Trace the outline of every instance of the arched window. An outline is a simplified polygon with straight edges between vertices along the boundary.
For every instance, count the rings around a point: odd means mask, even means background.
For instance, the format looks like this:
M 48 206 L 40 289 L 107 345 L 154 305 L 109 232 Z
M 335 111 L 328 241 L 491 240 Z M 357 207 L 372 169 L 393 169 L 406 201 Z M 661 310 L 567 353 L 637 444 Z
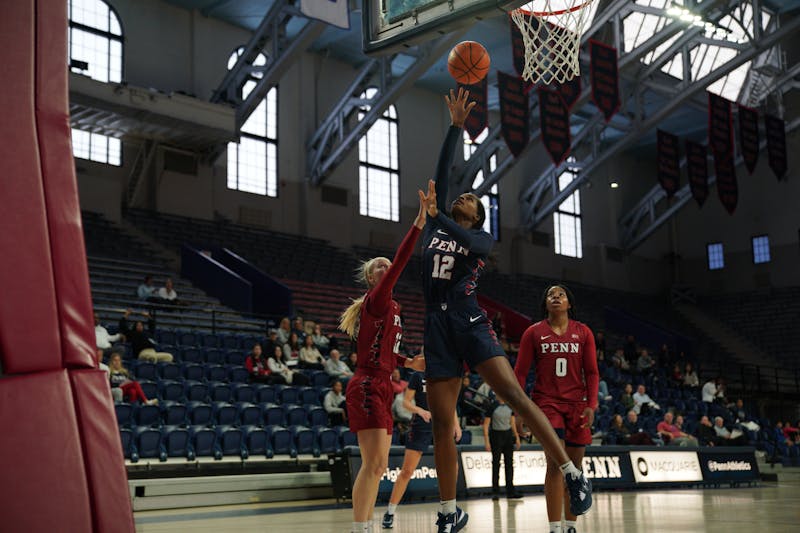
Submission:
M 555 254 L 578 258 L 582 258 L 582 236 L 580 190 L 576 189 L 571 195 L 560 204 L 554 215 L 554 234 Z M 563 190 L 577 177 L 579 170 L 574 168 L 568 168 L 558 176 L 558 191 Z M 568 162 L 575 162 L 574 157 L 569 157 Z
M 102 82 L 121 83 L 123 70 L 123 35 L 119 18 L 111 7 L 103 0 L 68 0 L 69 30 L 69 55 L 72 72 L 80 73 Z
M 278 197 L 277 175 L 277 87 L 273 87 L 241 127 L 239 142 L 228 143 L 227 178 L 227 185 L 229 189 L 274 197 Z M 248 77 L 241 88 L 241 97 L 243 101 L 256 86 L 263 74 L 255 69 Z M 233 67 L 244 49 L 240 48 L 229 57 L 228 70 Z M 260 53 L 254 63 L 255 67 L 266 65 L 266 58 Z
M 395 105 L 390 105 L 380 118 L 374 123 L 366 134 L 359 140 L 359 159 L 360 163 L 359 182 L 359 214 L 366 216 L 399 222 L 399 172 L 397 132 L 398 120 Z M 372 99 L 377 89 L 369 88 L 360 97 L 364 99 Z M 360 121 L 369 110 L 369 106 L 363 106 L 358 114 Z
M 492 235 L 494 239 L 499 241 L 500 237 L 499 208 L 499 197 L 498 184 L 496 183 L 480 198 L 486 212 L 486 218 L 482 229 Z M 468 160 L 488 135 L 488 129 L 485 129 L 474 142 L 467 132 L 463 132 L 464 150 L 464 161 Z M 475 189 L 483 183 L 484 179 L 484 174 L 482 169 L 476 175 L 471 187 Z M 495 170 L 497 161 L 496 154 L 492 154 L 489 160 L 490 172 Z

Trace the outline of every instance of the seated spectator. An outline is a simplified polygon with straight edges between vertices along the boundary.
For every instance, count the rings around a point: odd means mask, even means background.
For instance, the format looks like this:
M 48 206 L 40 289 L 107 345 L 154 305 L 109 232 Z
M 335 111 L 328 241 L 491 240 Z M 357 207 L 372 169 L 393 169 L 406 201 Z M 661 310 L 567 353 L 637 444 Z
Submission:
M 162 303 L 175 306 L 184 304 L 178 298 L 178 296 L 173 286 L 173 282 L 171 278 L 167 278 L 165 282 L 165 286 L 158 290 L 158 296 Z
M 717 378 L 715 379 L 710 379 L 703 385 L 701 393 L 702 395 L 702 401 L 709 404 L 714 403 L 718 403 L 724 400 L 724 393 L 722 388 L 720 387 L 721 383 L 721 378 Z
M 610 401 L 613 399 L 609 392 L 608 386 L 604 379 L 600 379 L 598 385 L 598 399 L 600 402 L 605 401 Z
M 409 406 L 406 405 L 405 392 L 396 394 L 392 404 L 392 411 L 395 422 L 407 426 L 411 421 L 413 417 L 413 413 L 409 410 Z M 409 405 L 415 405 L 412 399 Z
M 343 393 L 343 385 L 341 381 L 335 380 L 332 385 L 331 389 L 325 396 L 323 402 L 323 407 L 328 414 L 330 426 L 336 426 L 345 425 L 347 421 L 346 404 L 345 396 Z
M 298 363 L 300 368 L 312 370 L 323 370 L 324 368 L 325 360 L 320 352 L 314 344 L 311 335 L 305 337 L 303 345 L 300 349 Z
M 284 361 L 289 366 L 294 366 L 298 364 L 299 356 L 299 352 L 301 347 L 298 335 L 294 332 L 290 333 L 288 342 L 283 345 L 284 357 L 285 355 Z
M 760 427 L 758 424 L 751 420 L 744 408 L 743 400 L 740 397 L 730 409 L 731 416 L 735 423 L 750 431 L 759 431 Z
M 626 445 L 630 444 L 631 433 L 627 426 L 623 422 L 623 417 L 619 414 L 615 414 L 612 419 L 611 423 L 608 430 L 603 439 L 603 444 L 610 445 Z
M 620 401 L 627 411 L 634 409 L 635 403 L 632 396 L 633 392 L 633 388 L 631 383 L 626 383 L 622 394 L 620 398 Z
M 103 363 L 103 359 L 104 353 L 102 349 L 98 348 L 96 352 L 96 355 L 99 369 L 105 371 L 110 383 L 110 371 L 109 366 Z M 117 387 L 111 387 L 111 395 L 114 402 L 119 402 L 123 401 L 123 392 L 121 388 Z
M 494 403 L 494 393 L 488 383 L 484 382 L 481 382 L 476 391 L 475 399 L 475 403 L 479 405 L 481 409 L 485 409 L 489 407 L 490 404 Z
M 724 419 L 720 416 L 715 417 L 714 430 L 719 439 L 720 445 L 734 446 L 747 445 L 748 443 L 747 439 L 741 430 L 736 429 L 732 432 L 724 426 Z
M 791 439 L 786 437 L 785 433 L 783 431 L 783 422 L 777 421 L 773 430 L 773 433 L 776 443 L 781 442 L 788 447 L 792 447 L 796 443 Z
M 350 370 L 352 371 L 350 372 L 355 372 L 357 365 L 357 358 L 358 356 L 356 351 L 351 351 L 347 358 L 345 362 Z
M 400 370 L 396 367 L 391 374 L 391 383 L 393 391 L 395 395 L 399 394 L 405 391 L 408 385 L 407 381 L 401 378 Z
M 96 348 L 101 349 L 104 356 L 108 356 L 111 354 L 112 346 L 112 342 L 125 342 L 125 337 L 121 332 L 111 336 L 108 331 L 100 322 L 99 316 L 95 311 L 94 316 L 96 343 Z M 100 361 L 102 364 L 102 355 Z
M 299 343 L 302 343 L 307 335 L 306 336 L 304 321 L 302 317 L 299 316 L 295 318 L 292 327 L 291 332 L 297 334 Z
M 137 291 L 137 296 L 139 300 L 144 301 L 153 302 L 159 300 L 156 287 L 153 286 L 152 280 L 152 276 L 148 275 L 144 277 L 143 283 L 138 286 Z
M 698 442 L 696 438 L 680 430 L 673 422 L 673 413 L 668 411 L 664 414 L 664 418 L 657 426 L 657 431 L 664 441 L 665 445 L 676 446 L 697 446 Z
M 270 384 L 276 382 L 272 378 L 268 364 L 262 352 L 262 347 L 260 343 L 255 343 L 245 360 L 245 366 L 249 373 L 249 382 L 266 383 Z
M 612 365 L 621 370 L 626 371 L 630 370 L 630 365 L 624 354 L 624 350 L 620 348 L 615 351 L 611 358 Z
M 597 358 L 598 361 L 603 361 L 605 358 L 606 343 L 603 331 L 597 331 L 595 335 L 595 343 Z
M 699 379 L 697 374 L 693 367 L 692 362 L 687 362 L 685 366 L 683 381 L 684 386 L 690 389 L 695 389 L 699 387 Z
M 284 317 L 280 322 L 278 328 L 276 332 L 277 336 L 277 343 L 282 346 L 288 343 L 291 332 L 290 325 L 290 321 L 288 317 Z
M 148 312 L 143 313 L 144 318 L 148 319 L 148 330 L 146 334 L 143 321 L 137 321 L 132 329 L 130 328 L 127 320 L 133 310 L 128 309 L 120 320 L 119 325 L 119 331 L 123 333 L 131 345 L 134 356 L 138 358 L 158 362 L 169 362 L 173 361 L 173 357 L 171 353 L 161 352 L 156 350 L 157 346 L 155 341 L 151 338 L 155 336 L 156 326 L 155 321 Z
M 280 346 L 280 345 L 277 339 L 277 330 L 274 328 L 270 328 L 268 332 L 267 338 L 262 346 L 262 351 L 266 354 L 270 354 L 274 352 L 275 346 Z
M 649 354 L 648 349 L 642 349 L 640 354 L 637 360 L 637 372 L 641 374 L 649 374 L 653 369 L 655 365 L 655 361 L 653 359 Z
M 637 413 L 632 408 L 627 414 L 624 424 L 629 433 L 629 444 L 634 445 L 654 445 L 651 435 L 645 431 L 638 419 Z
M 320 324 L 316 324 L 314 327 L 313 333 L 311 336 L 314 344 L 323 355 L 328 354 L 333 347 L 330 346 L 331 342 L 329 338 L 322 333 Z
M 339 350 L 333 349 L 330 353 L 329 359 L 325 363 L 325 370 L 328 375 L 338 380 L 341 380 L 343 384 L 353 376 L 353 372 L 349 368 L 341 359 Z
M 637 387 L 637 392 L 633 394 L 632 398 L 634 402 L 633 410 L 638 414 L 647 414 L 652 411 L 659 411 L 660 407 L 646 392 L 646 388 L 642 383 Z
M 123 396 L 128 402 L 132 402 L 139 401 L 148 405 L 157 405 L 158 399 L 148 399 L 137 381 L 133 380 L 128 370 L 123 366 L 121 355 L 115 352 L 111 355 L 109 362 L 109 377 L 111 388 L 121 388 Z
M 712 446 L 719 445 L 720 440 L 708 416 L 702 416 L 697 431 L 697 437 L 700 445 L 705 446 Z
M 276 346 L 272 356 L 268 359 L 267 364 L 274 383 L 279 384 L 297 385 L 304 386 L 309 384 L 309 379 L 303 374 L 288 367 L 284 361 L 284 352 L 281 347 Z
M 671 377 L 672 382 L 676 385 L 680 386 L 684 384 L 684 376 L 682 372 L 678 363 L 675 363 L 672 368 Z
M 800 431 L 797 427 L 793 427 L 790 421 L 787 419 L 783 425 L 783 433 L 786 439 L 796 445 L 800 439 Z
M 476 404 L 476 391 L 471 386 L 470 376 L 465 374 L 462 378 L 462 382 L 457 403 L 457 412 L 461 418 L 463 418 L 472 425 L 479 423 L 483 416 L 483 414 Z

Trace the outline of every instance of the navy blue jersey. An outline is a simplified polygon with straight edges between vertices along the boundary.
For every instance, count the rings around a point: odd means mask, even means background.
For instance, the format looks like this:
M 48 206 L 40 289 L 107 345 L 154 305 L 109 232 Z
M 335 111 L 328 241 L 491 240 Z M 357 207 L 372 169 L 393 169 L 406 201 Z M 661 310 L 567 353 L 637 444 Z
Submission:
M 435 179 L 436 187 L 438 213 L 437 217 L 429 217 L 424 230 L 423 243 L 423 285 L 426 303 L 434 306 L 467 298 L 475 299 L 477 281 L 485 265 L 485 260 L 493 245 L 493 237 L 481 229 L 464 229 L 447 216 L 448 179 L 454 151 L 461 138 L 461 129 L 451 126 L 441 150 Z
M 409 380 L 408 389 L 415 391 L 414 400 L 417 407 L 425 410 L 429 410 L 427 399 L 426 382 L 424 372 L 414 372 Z

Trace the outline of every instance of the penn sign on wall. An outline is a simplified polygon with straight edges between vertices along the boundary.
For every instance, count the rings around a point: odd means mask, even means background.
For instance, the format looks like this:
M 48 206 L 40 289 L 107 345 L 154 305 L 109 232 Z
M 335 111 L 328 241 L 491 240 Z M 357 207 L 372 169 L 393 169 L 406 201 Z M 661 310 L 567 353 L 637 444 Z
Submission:
M 630 451 L 630 458 L 633 469 L 634 478 L 637 483 L 659 483 L 682 482 L 693 482 L 702 481 L 703 477 L 697 452 L 692 451 L 658 452 L 638 451 Z

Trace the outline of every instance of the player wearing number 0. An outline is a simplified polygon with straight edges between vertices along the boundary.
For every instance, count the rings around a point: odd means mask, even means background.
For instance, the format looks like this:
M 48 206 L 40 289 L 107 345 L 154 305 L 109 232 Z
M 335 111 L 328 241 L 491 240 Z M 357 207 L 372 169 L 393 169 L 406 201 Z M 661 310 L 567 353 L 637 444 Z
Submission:
M 396 510 L 416 469 L 423 454 L 433 442 L 433 435 L 431 425 L 431 414 L 428 409 L 427 396 L 427 383 L 423 372 L 415 372 L 411 377 L 403 399 L 404 407 L 413 414 L 409 431 L 407 435 L 403 464 L 390 496 L 387 510 L 383 517 L 382 524 L 384 530 L 393 528 Z M 454 438 L 456 442 L 460 441 L 462 433 L 457 413 L 453 413 L 456 420 Z
M 547 453 L 556 458 L 566 478 L 571 495 L 571 507 L 576 514 L 585 513 L 591 505 L 591 485 L 571 461 L 546 417 L 521 388 L 487 316 L 477 303 L 477 282 L 494 241 L 493 237 L 481 229 L 485 219 L 484 208 L 479 198 L 470 193 L 460 195 L 450 206 L 451 218 L 445 214 L 449 174 L 456 146 L 461 142 L 461 130 L 474 102 L 467 104 L 469 93 L 459 88 L 457 96 L 451 91 L 445 98 L 451 117 L 451 125 L 440 153 L 435 182 L 429 181 L 426 203 L 428 221 L 423 238 L 423 282 L 426 305 L 424 351 L 425 355 L 428 398 L 434 433 L 434 452 L 440 489 L 441 508 L 437 522 L 439 533 L 452 533 L 463 528 L 469 517 L 456 506 L 457 455 L 453 438 L 453 415 L 460 389 L 464 362 L 480 374 L 488 385 L 505 399 L 515 412 L 531 429 Z
M 529 327 L 522 336 L 515 372 L 520 385 L 524 387 L 531 365 L 534 364 L 535 382 L 531 397 L 543 411 L 558 434 L 567 453 L 576 466 L 581 466 L 586 444 L 591 444 L 591 427 L 598 404 L 599 375 L 597 366 L 594 335 L 588 326 L 575 320 L 575 301 L 570 291 L 562 285 L 554 285 L 547 288 L 542 299 L 541 310 L 545 319 Z M 548 462 L 545 483 L 545 493 L 551 533 L 562 533 L 561 522 L 563 504 L 566 496 L 562 479 L 555 460 L 547 453 Z M 564 510 L 565 520 L 565 533 L 577 533 L 576 517 L 567 506 Z
M 380 480 L 387 467 L 393 427 L 391 407 L 394 395 L 390 379 L 393 369 L 398 365 L 419 370 L 424 370 L 424 359 L 421 355 L 410 359 L 398 355 L 402 332 L 398 303 L 392 299 L 393 288 L 407 263 L 426 219 L 425 210 L 426 196 L 419 190 L 420 209 L 412 227 L 404 238 L 392 262 L 383 257 L 373 258 L 362 265 L 359 278 L 369 287 L 366 294 L 352 303 L 340 318 L 340 329 L 352 337 L 357 337 L 358 362 L 355 373 L 348 383 L 346 399 L 350 430 L 356 434 L 363 462 L 353 486 L 353 533 L 369 532 Z

